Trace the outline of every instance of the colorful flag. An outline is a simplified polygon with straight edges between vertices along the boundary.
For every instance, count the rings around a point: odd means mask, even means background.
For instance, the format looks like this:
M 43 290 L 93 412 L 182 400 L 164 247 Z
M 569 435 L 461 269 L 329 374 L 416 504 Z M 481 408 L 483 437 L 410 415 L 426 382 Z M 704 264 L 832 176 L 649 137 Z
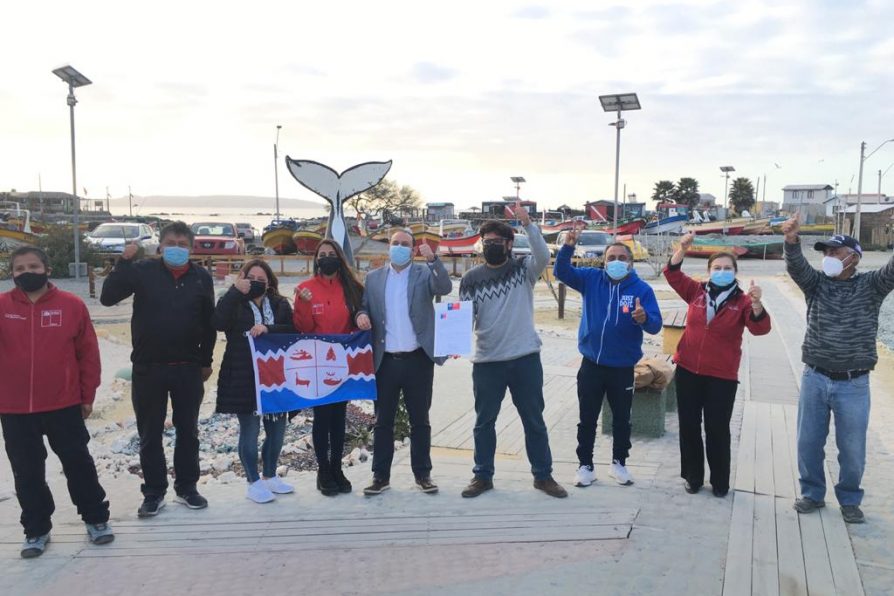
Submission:
M 361 331 L 346 335 L 268 334 L 248 338 L 251 346 L 256 385 L 258 414 L 280 413 L 337 402 L 361 399 L 376 400 L 376 392 L 374 363 L 370 331 Z

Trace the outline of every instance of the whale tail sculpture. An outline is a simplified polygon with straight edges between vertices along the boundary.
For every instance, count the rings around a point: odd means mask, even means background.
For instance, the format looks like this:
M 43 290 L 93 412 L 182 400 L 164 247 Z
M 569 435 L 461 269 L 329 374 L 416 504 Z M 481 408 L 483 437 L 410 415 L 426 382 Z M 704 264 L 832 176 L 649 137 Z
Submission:
M 326 238 L 332 239 L 340 244 L 345 253 L 349 263 L 353 263 L 353 255 L 343 212 L 344 202 L 354 196 L 377 185 L 390 170 L 393 161 L 363 163 L 347 169 L 340 174 L 326 165 L 310 160 L 294 160 L 287 156 L 286 163 L 290 174 L 303 186 L 327 200 L 331 206 L 326 234 Z

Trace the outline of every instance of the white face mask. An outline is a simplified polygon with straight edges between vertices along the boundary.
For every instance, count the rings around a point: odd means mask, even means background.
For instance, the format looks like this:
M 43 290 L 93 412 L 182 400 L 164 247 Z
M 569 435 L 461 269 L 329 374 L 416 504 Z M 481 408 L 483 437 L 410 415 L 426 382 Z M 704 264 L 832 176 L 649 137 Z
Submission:
M 822 270 L 827 277 L 834 278 L 842 274 L 844 267 L 844 262 L 833 256 L 825 256 L 822 260 Z M 850 259 L 849 255 L 845 260 Z

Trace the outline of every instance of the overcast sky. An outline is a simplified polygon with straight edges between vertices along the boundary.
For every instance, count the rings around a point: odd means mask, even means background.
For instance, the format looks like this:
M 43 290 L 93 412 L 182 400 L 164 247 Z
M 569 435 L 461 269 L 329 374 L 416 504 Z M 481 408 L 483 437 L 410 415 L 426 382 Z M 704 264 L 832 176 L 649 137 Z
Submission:
M 740 176 L 768 176 L 768 199 L 779 197 L 783 184 L 840 182 L 840 192 L 855 191 L 860 141 L 866 140 L 871 150 L 894 133 L 894 3 L 889 0 L 624 2 L 554 1 L 542 4 L 491 0 L 432 2 L 105 2 L 73 2 L 14 2 L 3 6 L 0 105 L 0 189 L 36 190 L 40 173 L 44 190 L 71 190 L 66 87 L 50 71 L 69 62 L 95 82 L 77 91 L 78 186 L 94 198 L 125 195 L 129 183 L 137 194 L 274 194 L 272 147 L 276 124 L 282 124 L 280 155 L 319 160 L 339 170 L 364 161 L 395 160 L 389 177 L 418 189 L 426 201 L 450 201 L 464 207 L 515 193 L 509 176 L 526 176 L 521 195 L 551 207 L 613 196 L 615 131 L 596 99 L 601 93 L 638 92 L 644 109 L 630 113 L 622 135 L 621 182 L 642 199 L 659 179 L 694 176 L 704 191 L 723 196 L 722 165 L 733 165 Z M 875 192 L 878 171 L 894 163 L 893 142 L 866 161 L 864 192 Z M 316 200 L 280 167 L 281 196 Z M 894 167 L 883 181 L 883 190 L 894 195 Z

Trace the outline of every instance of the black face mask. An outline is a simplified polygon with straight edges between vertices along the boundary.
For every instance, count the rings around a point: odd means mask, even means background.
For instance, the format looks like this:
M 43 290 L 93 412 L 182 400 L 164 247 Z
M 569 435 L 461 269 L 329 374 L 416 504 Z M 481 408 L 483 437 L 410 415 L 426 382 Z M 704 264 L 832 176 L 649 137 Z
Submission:
M 247 295 L 249 299 L 254 299 L 264 295 L 267 289 L 267 284 L 264 282 L 252 280 L 250 282 L 250 287 L 249 291 Z
M 317 262 L 319 270 L 325 275 L 331 275 L 335 273 L 340 269 L 341 263 L 340 259 L 336 256 L 324 256 L 319 258 Z
M 484 257 L 487 263 L 491 265 L 500 265 L 506 261 L 507 255 L 506 247 L 501 244 L 486 244 L 483 251 Z
M 25 272 L 14 277 L 14 283 L 25 292 L 30 293 L 38 291 L 44 287 L 48 282 L 48 277 L 47 273 L 41 273 Z

